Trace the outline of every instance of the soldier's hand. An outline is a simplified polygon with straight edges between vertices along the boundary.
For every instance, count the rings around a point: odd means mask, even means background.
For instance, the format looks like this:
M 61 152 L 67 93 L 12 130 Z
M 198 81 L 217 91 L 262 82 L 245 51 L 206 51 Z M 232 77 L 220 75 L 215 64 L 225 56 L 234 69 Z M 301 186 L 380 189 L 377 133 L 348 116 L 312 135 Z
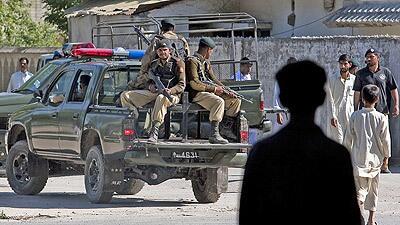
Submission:
M 231 98 L 236 98 L 236 95 L 234 93 L 230 92 L 229 91 L 228 96 Z
M 333 118 L 331 118 L 331 125 L 336 128 L 338 127 L 338 123 L 337 119 Z
M 214 91 L 216 95 L 220 95 L 219 96 L 223 94 L 224 93 L 224 89 L 220 86 L 216 86 L 215 89 L 215 91 Z
M 157 92 L 157 89 L 155 84 L 149 84 L 149 87 L 148 88 L 150 92 L 155 93 Z
M 165 88 L 165 92 L 167 92 L 170 96 L 171 94 L 171 90 L 167 88 Z
M 397 117 L 399 114 L 399 106 L 394 106 L 392 114 L 393 117 Z
M 284 120 L 283 117 L 282 113 L 278 113 L 277 116 L 277 123 L 281 125 L 282 125 Z

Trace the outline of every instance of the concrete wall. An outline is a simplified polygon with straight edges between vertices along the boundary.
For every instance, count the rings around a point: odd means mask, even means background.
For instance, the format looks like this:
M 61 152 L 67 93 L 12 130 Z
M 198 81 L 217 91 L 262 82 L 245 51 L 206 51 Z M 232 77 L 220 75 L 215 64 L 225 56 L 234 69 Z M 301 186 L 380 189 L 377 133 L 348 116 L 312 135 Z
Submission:
M 8 90 L 7 88 L 11 74 L 19 70 L 19 58 L 23 57 L 27 57 L 29 60 L 29 71 L 35 74 L 37 62 L 40 56 L 40 55 L 53 52 L 56 48 L 0 48 L 0 92 Z

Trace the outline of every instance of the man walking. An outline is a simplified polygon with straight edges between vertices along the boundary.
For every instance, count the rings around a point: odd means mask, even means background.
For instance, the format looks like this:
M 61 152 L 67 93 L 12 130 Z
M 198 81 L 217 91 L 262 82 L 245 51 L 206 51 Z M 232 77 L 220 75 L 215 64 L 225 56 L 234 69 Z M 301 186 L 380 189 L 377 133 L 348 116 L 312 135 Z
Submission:
M 33 76 L 33 74 L 29 72 L 28 73 L 29 61 L 26 57 L 23 57 L 19 59 L 19 61 L 20 71 L 16 72 L 13 74 L 12 74 L 8 85 L 7 92 L 11 92 L 16 90 L 23 84 Z
M 373 84 L 379 87 L 380 92 L 379 99 L 375 106 L 376 110 L 388 116 L 391 106 L 390 95 L 394 103 L 393 110 L 391 114 L 394 118 L 399 115 L 399 99 L 397 87 L 397 84 L 389 69 L 380 65 L 380 54 L 375 48 L 371 48 L 366 51 L 365 55 L 367 66 L 359 70 L 357 73 L 353 89 L 355 91 L 354 96 L 354 109 L 355 111 L 363 107 L 363 103 L 360 100 L 360 93 L 363 87 L 369 84 Z M 382 168 L 382 173 L 388 173 L 390 172 L 386 164 Z
M 354 100 L 353 96 L 354 94 L 353 87 L 355 79 L 355 75 L 351 74 L 349 71 L 352 65 L 350 56 L 344 54 L 339 57 L 338 63 L 339 61 L 340 74 L 329 77 L 328 81 L 327 90 L 327 94 L 328 118 L 330 118 L 327 131 L 327 136 L 339 143 L 343 143 L 343 135 L 349 121 L 350 117 L 354 110 L 353 102 Z
M 212 131 L 209 139 L 210 143 L 219 144 L 225 144 L 229 143 L 228 140 L 223 138 L 220 134 L 219 129 L 219 125 L 224 116 L 224 110 L 226 110 L 226 116 L 235 118 L 240 110 L 241 100 L 237 98 L 235 98 L 233 94 L 226 94 L 223 88 L 223 84 L 215 77 L 209 60 L 211 56 L 213 49 L 216 46 L 214 42 L 211 38 L 206 37 L 200 39 L 198 50 L 194 55 L 188 58 L 187 65 L 187 79 L 189 83 L 189 94 L 192 101 L 200 105 L 210 111 L 209 118 L 211 123 Z M 226 129 L 222 129 L 228 136 L 229 132 L 232 132 L 233 127 L 227 127 Z M 226 123 L 230 125 L 234 123 Z
M 152 113 L 152 127 L 148 142 L 153 143 L 157 142 L 158 138 L 159 128 L 163 122 L 167 112 L 167 108 L 179 102 L 181 94 L 185 88 L 185 63 L 180 59 L 171 55 L 171 47 L 168 39 L 163 39 L 158 42 L 156 47 L 157 51 L 158 59 L 154 60 L 150 65 L 150 71 L 154 76 L 158 76 L 165 88 L 165 90 L 158 89 L 152 79 L 145 84 L 146 89 L 140 90 L 126 91 L 121 94 L 121 102 L 123 107 L 127 107 L 138 116 L 137 107 L 141 107 L 155 100 L 155 104 Z M 172 98 L 168 98 L 165 93 L 167 93 Z

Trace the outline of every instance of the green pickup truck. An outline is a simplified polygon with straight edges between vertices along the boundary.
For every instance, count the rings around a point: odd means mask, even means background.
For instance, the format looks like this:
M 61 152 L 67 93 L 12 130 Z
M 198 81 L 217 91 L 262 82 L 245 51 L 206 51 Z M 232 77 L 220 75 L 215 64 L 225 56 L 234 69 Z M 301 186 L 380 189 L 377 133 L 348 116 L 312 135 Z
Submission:
M 36 101 L 34 95 L 35 92 L 38 92 L 44 89 L 52 79 L 52 74 L 72 60 L 70 59 L 64 59 L 52 61 L 39 70 L 34 76 L 25 83 L 17 90 L 11 93 L 4 92 L 0 93 L 0 175 L 4 173 L 5 161 L 6 161 L 5 146 L 5 134 L 7 130 L 7 124 L 9 116 L 20 108 L 28 104 Z
M 195 104 L 189 103 L 185 93 L 181 103 L 170 108 L 166 118 L 164 136 L 155 144 L 148 143 L 144 127 L 146 115 L 151 107 L 139 109 L 139 119 L 132 118 L 128 110 L 115 104 L 121 91 L 125 90 L 128 82 L 136 79 L 140 66 L 140 61 L 112 61 L 100 59 L 87 59 L 70 62 L 52 74 L 53 79 L 42 93 L 37 96 L 38 102 L 24 106 L 11 115 L 5 140 L 7 153 L 7 164 L 6 171 L 9 185 L 17 194 L 30 195 L 39 193 L 45 186 L 49 175 L 84 174 L 86 193 L 92 203 L 108 203 L 115 192 L 119 194 L 136 194 L 141 190 L 145 182 L 150 185 L 157 185 L 169 179 L 182 178 L 191 180 L 194 194 L 197 200 L 204 203 L 215 202 L 219 199 L 221 193 L 227 190 L 227 167 L 243 167 L 247 158 L 247 152 L 251 145 L 247 143 L 249 125 L 242 112 L 236 119 L 234 129 L 238 139 L 226 145 L 210 144 L 200 129 L 202 125 L 208 123 L 207 111 Z M 255 102 L 261 102 L 262 95 L 259 81 L 248 81 L 239 85 L 234 82 L 229 83 L 230 87 Z M 78 80 L 81 75 L 90 75 L 91 79 L 84 98 L 76 98 L 79 89 Z M 193 136 L 189 129 L 193 123 L 200 132 Z M 172 129 L 172 124 L 177 124 L 178 129 Z

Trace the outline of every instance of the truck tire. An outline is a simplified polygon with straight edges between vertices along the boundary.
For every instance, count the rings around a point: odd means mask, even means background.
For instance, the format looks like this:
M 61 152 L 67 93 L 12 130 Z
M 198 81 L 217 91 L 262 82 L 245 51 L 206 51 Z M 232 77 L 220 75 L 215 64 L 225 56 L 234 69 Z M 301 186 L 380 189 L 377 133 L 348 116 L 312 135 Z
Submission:
M 107 176 L 105 162 L 100 146 L 92 146 L 89 150 L 86 159 L 84 176 L 86 193 L 91 203 L 107 203 L 111 201 L 113 195 L 113 191 L 105 191 L 106 181 L 110 181 Z
M 29 151 L 29 148 L 26 140 L 20 140 L 14 144 L 11 148 L 7 157 L 7 162 L 6 169 L 7 179 L 10 186 L 15 193 L 21 195 L 35 195 L 41 192 L 47 183 L 49 170 L 49 165 L 47 160 L 43 159 L 39 159 L 34 156 L 28 154 L 34 154 Z M 32 171 L 36 174 L 33 176 L 29 172 L 29 165 Z M 34 162 L 29 162 L 30 159 Z M 35 163 L 34 160 L 38 160 Z M 30 166 L 28 163 L 32 163 Z
M 216 185 L 216 179 L 211 178 L 217 175 L 213 174 L 217 172 L 217 170 L 215 169 L 202 169 L 198 171 L 195 177 L 191 180 L 192 184 L 192 189 L 194 194 L 197 201 L 201 203 L 214 203 L 218 201 L 221 193 L 218 192 Z
M 129 178 L 124 180 L 120 187 L 116 192 L 117 194 L 124 195 L 134 195 L 140 192 L 144 186 L 144 182 L 143 181 L 138 179 Z

